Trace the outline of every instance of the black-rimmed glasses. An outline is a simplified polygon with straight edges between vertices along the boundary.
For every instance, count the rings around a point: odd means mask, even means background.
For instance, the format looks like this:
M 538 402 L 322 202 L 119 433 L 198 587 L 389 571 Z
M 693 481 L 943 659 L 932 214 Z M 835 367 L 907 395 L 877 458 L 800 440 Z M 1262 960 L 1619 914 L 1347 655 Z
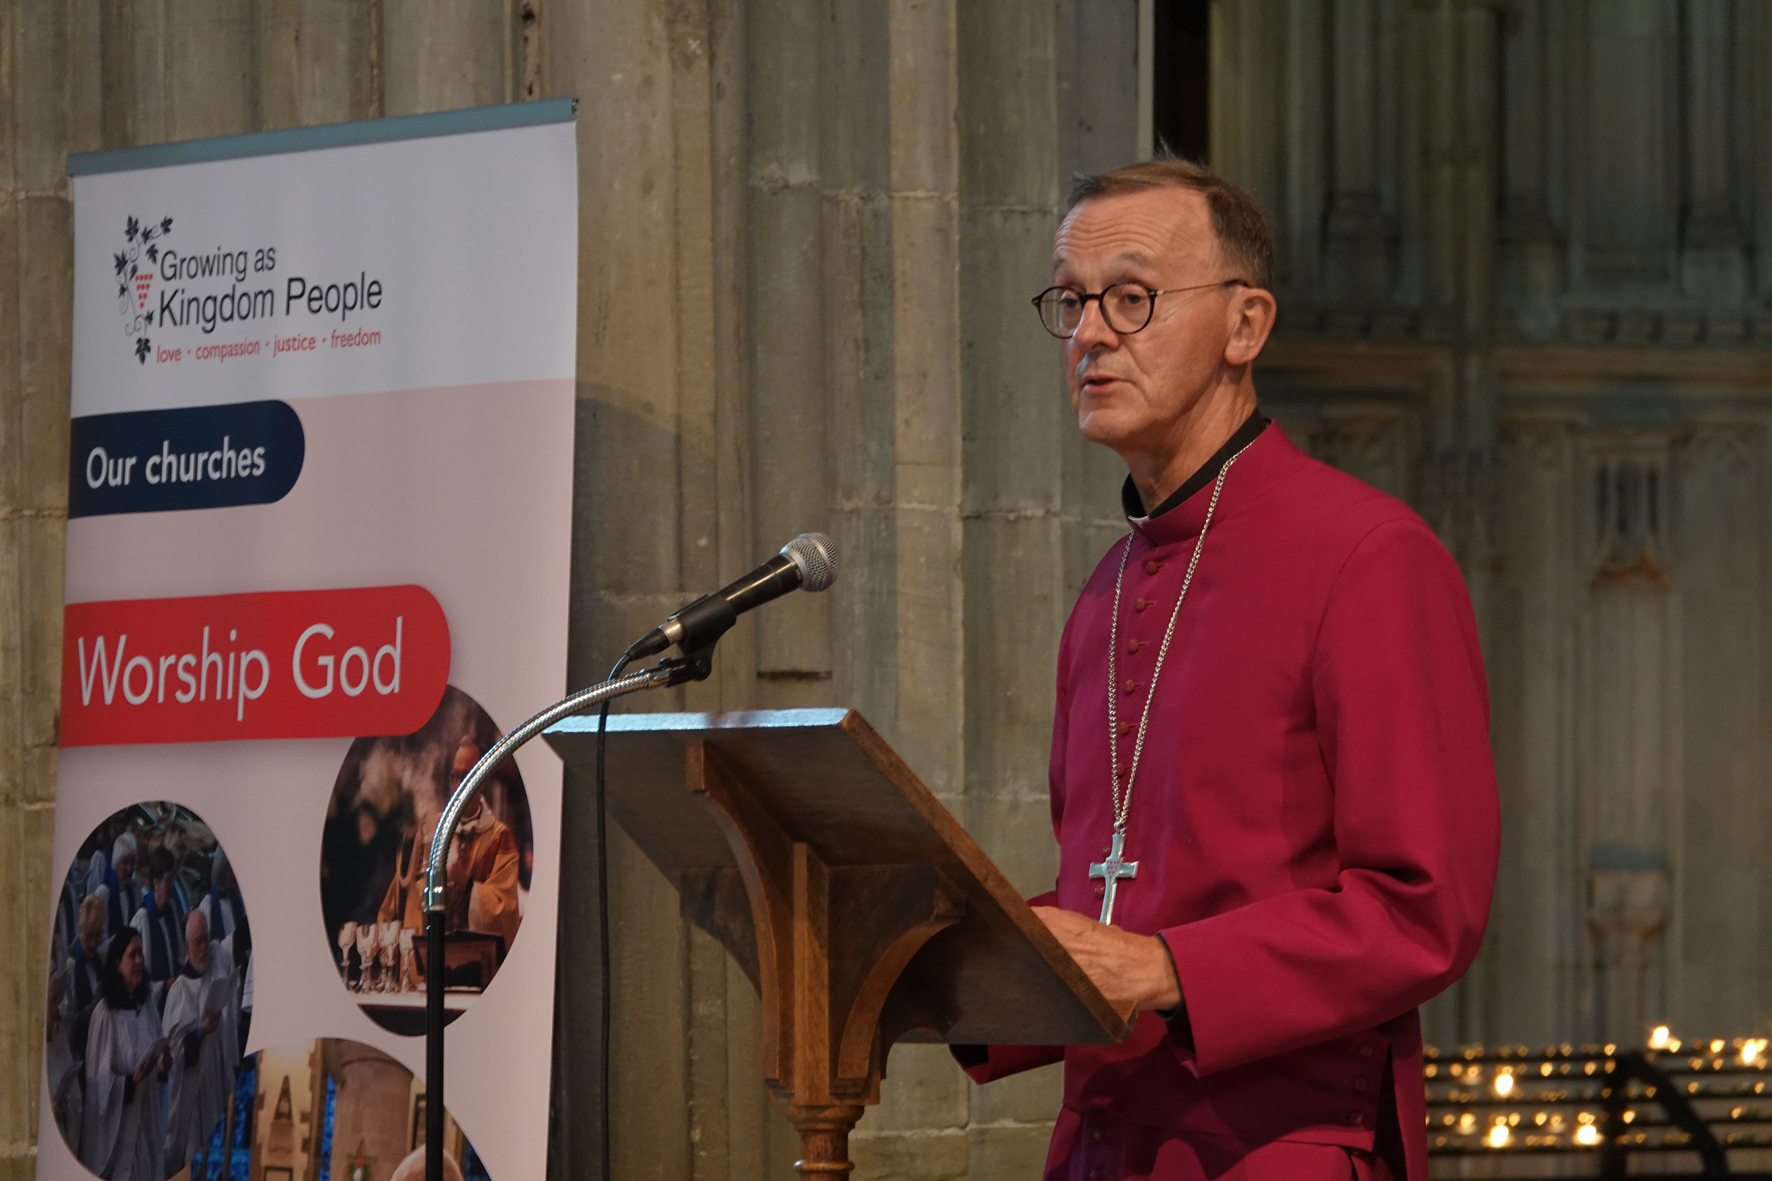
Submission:
M 1124 281 L 1109 286 L 1099 293 L 1091 294 L 1060 286 L 1050 287 L 1032 300 L 1046 331 L 1063 341 L 1073 337 L 1081 325 L 1088 302 L 1099 301 L 1103 317 L 1109 328 L 1121 335 L 1135 334 L 1148 326 L 1153 316 L 1156 297 L 1161 295 L 1247 284 L 1247 280 L 1232 278 L 1217 282 L 1172 289 L 1152 289 L 1140 283 Z

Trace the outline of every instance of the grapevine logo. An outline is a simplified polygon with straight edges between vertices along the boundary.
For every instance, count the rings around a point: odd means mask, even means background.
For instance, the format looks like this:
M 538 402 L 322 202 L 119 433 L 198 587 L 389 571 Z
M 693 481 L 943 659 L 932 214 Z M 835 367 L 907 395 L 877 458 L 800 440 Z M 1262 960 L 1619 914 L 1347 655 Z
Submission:
M 153 346 L 144 329 L 153 326 L 155 313 L 148 304 L 156 264 L 161 252 L 159 241 L 171 233 L 173 225 L 172 217 L 164 217 L 157 223 L 144 224 L 131 215 L 126 220 L 124 232 L 127 247 L 114 255 L 115 276 L 118 280 L 118 307 L 124 321 L 124 334 L 134 338 L 134 351 L 139 363 L 145 364 Z M 148 264 L 145 268 L 140 264 L 144 255 Z

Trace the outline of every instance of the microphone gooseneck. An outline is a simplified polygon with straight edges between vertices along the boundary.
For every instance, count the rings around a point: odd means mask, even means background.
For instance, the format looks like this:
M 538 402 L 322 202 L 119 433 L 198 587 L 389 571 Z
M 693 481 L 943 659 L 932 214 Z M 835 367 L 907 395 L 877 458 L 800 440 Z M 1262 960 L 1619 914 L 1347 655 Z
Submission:
M 825 533 L 804 533 L 792 540 L 776 555 L 722 589 L 691 602 L 637 641 L 629 651 L 634 658 L 654 655 L 675 644 L 685 653 L 695 652 L 714 643 L 736 623 L 737 616 L 799 588 L 813 593 L 827 589 L 836 579 L 840 557 L 835 542 Z
M 519 748 L 564 717 L 600 704 L 595 770 L 600 979 L 599 1105 L 601 1178 L 610 1181 L 609 1053 L 611 1021 L 611 966 L 609 936 L 605 780 L 605 736 L 610 701 L 638 690 L 665 688 L 710 676 L 713 646 L 740 614 L 797 589 L 822 592 L 836 580 L 839 556 L 834 540 L 818 532 L 796 537 L 774 557 L 731 584 L 684 607 L 629 648 L 603 683 L 574 693 L 537 714 L 507 734 L 481 756 L 449 798 L 431 838 L 425 877 L 427 1139 L 425 1169 L 426 1181 L 443 1181 L 444 1079 L 446 858 L 462 812 L 494 769 Z M 633 660 L 661 652 L 676 643 L 683 654 L 637 672 L 623 672 Z

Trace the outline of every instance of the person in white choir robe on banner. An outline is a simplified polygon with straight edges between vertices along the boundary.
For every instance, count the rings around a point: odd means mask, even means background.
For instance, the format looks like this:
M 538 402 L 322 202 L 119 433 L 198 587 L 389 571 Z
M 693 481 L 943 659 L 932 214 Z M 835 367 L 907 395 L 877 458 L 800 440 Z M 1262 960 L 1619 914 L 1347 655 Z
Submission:
M 196 910 L 204 916 L 211 941 L 227 948 L 239 980 L 239 1008 L 244 1019 L 239 1023 L 242 1034 L 246 1031 L 253 1006 L 253 962 L 250 932 L 243 900 L 233 871 L 224 850 L 217 846 L 211 863 L 209 889 L 198 905 Z
M 135 879 L 137 847 L 134 835 L 124 831 L 114 841 L 108 866 L 98 884 L 88 891 L 104 900 L 106 908 L 105 939 L 109 940 L 128 925 L 142 903 L 142 893 Z
M 230 952 L 222 943 L 209 941 L 207 923 L 201 911 L 194 911 L 186 917 L 185 965 L 168 988 L 162 1025 L 173 1039 L 174 1071 L 171 1091 L 166 1167 L 169 1172 L 181 1169 L 208 1141 L 225 1110 L 240 1058 L 237 1029 L 238 1001 Z
M 160 1014 L 151 1000 L 139 933 L 128 929 L 113 938 L 106 954 L 103 989 L 89 1024 L 85 1063 L 86 1089 L 79 1155 L 81 1163 L 107 1181 L 165 1181 L 164 1150 L 167 1126 L 166 1083 L 172 1057 L 163 1043 Z
M 113 848 L 117 838 L 128 831 L 127 819 L 121 812 L 109 818 L 105 824 L 105 831 L 99 848 L 95 849 L 89 858 L 88 869 L 84 884 L 84 892 L 90 894 L 107 883 L 114 860 L 107 851 Z
M 52 951 L 53 962 L 59 962 L 60 957 L 72 953 L 78 942 L 77 935 L 79 908 L 85 897 L 85 881 L 77 862 L 71 863 L 59 895 Z
M 104 906 L 102 898 L 88 894 L 79 905 L 71 950 L 52 979 L 51 1006 L 46 1027 L 46 1070 L 53 1114 L 68 1143 L 78 1145 L 84 1108 L 83 1065 L 90 1016 L 102 993 Z
M 193 908 L 193 899 L 183 872 L 188 850 L 188 833 L 182 824 L 175 822 L 167 826 L 161 845 L 172 855 L 175 870 L 172 887 L 174 904 L 181 928 L 185 918 Z
M 150 981 L 163 986 L 183 969 L 183 924 L 173 897 L 173 880 L 176 874 L 174 858 L 163 848 L 155 848 L 149 858 L 149 891 L 145 893 L 141 906 L 132 917 L 130 925 L 142 936 L 143 953 Z
M 105 924 L 105 907 L 102 898 L 89 895 L 82 899 L 78 912 L 74 942 L 60 969 L 62 1020 L 71 1027 L 78 1018 L 88 1015 L 101 994 L 103 962 L 102 944 Z
M 210 868 L 210 886 L 196 908 L 204 916 L 211 941 L 227 944 L 233 951 L 232 942 L 236 929 L 246 923 L 245 908 L 238 889 L 237 881 L 224 850 L 217 847 Z

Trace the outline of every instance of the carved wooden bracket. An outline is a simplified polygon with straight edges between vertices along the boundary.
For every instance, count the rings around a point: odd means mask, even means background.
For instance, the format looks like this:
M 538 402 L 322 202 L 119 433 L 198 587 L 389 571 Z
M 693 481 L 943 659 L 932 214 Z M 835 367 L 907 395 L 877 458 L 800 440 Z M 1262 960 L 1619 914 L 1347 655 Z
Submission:
M 810 844 L 795 839 L 754 798 L 737 775 L 701 740 L 687 747 L 687 787 L 711 809 L 738 867 L 684 869 L 679 880 L 684 917 L 719 940 L 750 976 L 762 999 L 762 1061 L 764 1078 L 776 1099 L 789 1107 L 803 1142 L 802 1178 L 836 1176 L 848 1173 L 847 1136 L 865 1105 L 877 1103 L 887 1052 L 895 1039 L 911 1028 L 945 1029 L 951 1021 L 938 1000 L 895 988 L 906 966 L 932 936 L 964 917 L 964 895 L 930 864 L 828 864 Z

